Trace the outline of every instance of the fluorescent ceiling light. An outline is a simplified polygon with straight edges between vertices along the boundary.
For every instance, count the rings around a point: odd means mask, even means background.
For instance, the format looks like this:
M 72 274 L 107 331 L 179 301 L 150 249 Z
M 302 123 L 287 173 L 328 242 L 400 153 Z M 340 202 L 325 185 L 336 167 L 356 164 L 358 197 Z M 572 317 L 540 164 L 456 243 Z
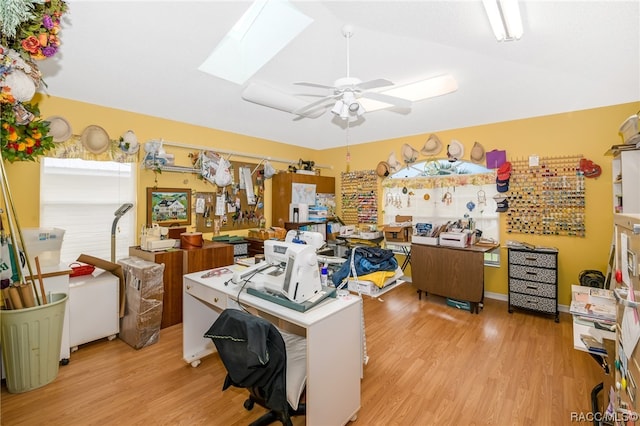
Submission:
M 457 81 L 451 75 L 447 74 L 403 85 L 393 87 L 389 89 L 381 91 L 380 93 L 406 99 L 412 102 L 424 100 L 453 92 L 458 89 Z M 368 112 L 379 110 L 392 107 L 393 105 L 364 97 L 358 99 L 362 107 Z
M 290 42 L 302 32 L 313 20 L 300 12 L 286 0 L 256 0 L 250 7 L 198 69 L 215 76 L 239 84 L 243 84 Z
M 523 27 L 518 2 L 518 0 L 482 0 L 493 31 L 498 41 L 507 41 L 520 39 L 523 34 Z

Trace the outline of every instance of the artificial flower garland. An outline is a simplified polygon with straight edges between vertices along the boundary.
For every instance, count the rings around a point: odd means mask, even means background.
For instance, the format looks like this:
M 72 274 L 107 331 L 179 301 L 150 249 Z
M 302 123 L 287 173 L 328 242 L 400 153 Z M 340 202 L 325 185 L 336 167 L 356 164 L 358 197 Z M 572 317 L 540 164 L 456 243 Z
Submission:
M 3 28 L 0 43 L 20 53 L 24 59 L 42 60 L 53 56 L 57 53 L 60 43 L 58 36 L 61 25 L 61 19 L 68 9 L 66 2 L 62 0 L 26 1 L 21 0 L 7 0 L 6 11 L 7 16 L 3 19 L 4 23 L 11 22 L 11 28 Z
M 35 117 L 26 123 L 20 124 L 19 119 L 14 110 L 14 109 L 5 104 L 2 108 L 0 132 L 0 142 L 2 153 L 2 157 L 10 162 L 19 161 L 32 161 L 54 147 L 53 137 L 48 135 L 49 129 L 49 122 L 39 119 L 40 113 L 37 104 L 32 105 L 24 103 L 19 105 Z
M 40 71 L 34 61 L 50 58 L 56 54 L 60 45 L 59 34 L 62 16 L 68 9 L 65 0 L 4 0 L 0 13 L 0 99 L 1 112 L 0 147 L 3 158 L 11 162 L 18 161 L 32 161 L 54 147 L 53 138 L 48 136 L 49 122 L 41 120 L 38 105 L 26 103 L 31 100 L 42 81 Z

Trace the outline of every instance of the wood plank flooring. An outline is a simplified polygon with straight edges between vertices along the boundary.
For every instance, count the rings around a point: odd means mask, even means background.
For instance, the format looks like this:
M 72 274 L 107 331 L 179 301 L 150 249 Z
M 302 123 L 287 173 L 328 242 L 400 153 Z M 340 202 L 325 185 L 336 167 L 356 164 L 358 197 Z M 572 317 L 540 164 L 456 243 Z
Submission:
M 573 349 L 571 316 L 562 313 L 558 324 L 550 317 L 521 312 L 508 313 L 505 301 L 487 300 L 479 316 L 447 306 L 442 298 L 430 296 L 419 299 L 412 285 L 403 285 L 383 296 L 382 300 L 364 297 L 368 363 L 365 367 L 361 395 L 361 408 L 355 425 L 571 425 L 571 412 L 589 412 L 591 388 L 603 379 L 603 371 L 588 354 Z M 182 361 L 182 328 L 181 324 L 162 330 L 158 343 L 137 351 L 118 339 L 109 342 L 105 339 L 81 346 L 71 357 L 69 365 L 61 367 L 55 381 L 41 388 L 20 394 L 10 394 L 3 383 L 1 394 L 1 425 L 246 425 L 264 412 L 259 406 L 249 413 L 242 407 L 247 392 L 241 389 L 221 390 L 225 370 L 216 354 L 206 358 L 199 367 L 193 368 Z M 304 417 L 294 418 L 294 425 L 304 425 Z M 340 398 L 338 384 L 335 397 Z

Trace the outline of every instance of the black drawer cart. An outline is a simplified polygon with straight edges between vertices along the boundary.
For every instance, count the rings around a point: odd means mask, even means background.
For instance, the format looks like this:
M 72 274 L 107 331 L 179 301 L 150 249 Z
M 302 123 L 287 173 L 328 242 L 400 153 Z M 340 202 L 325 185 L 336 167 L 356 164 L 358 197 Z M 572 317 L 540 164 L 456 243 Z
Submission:
M 513 313 L 513 308 L 521 308 L 547 314 L 555 315 L 555 323 L 559 322 L 558 297 L 558 251 L 553 249 L 508 248 L 508 277 L 509 281 L 508 304 L 509 313 Z

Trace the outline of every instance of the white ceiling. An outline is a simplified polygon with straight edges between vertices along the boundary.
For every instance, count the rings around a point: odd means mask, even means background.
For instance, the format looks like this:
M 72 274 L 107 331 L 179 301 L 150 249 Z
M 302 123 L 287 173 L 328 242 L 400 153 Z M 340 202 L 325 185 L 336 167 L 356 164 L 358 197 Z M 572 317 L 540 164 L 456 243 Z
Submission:
M 348 141 L 353 144 L 630 102 L 640 100 L 640 1 L 519 1 L 524 23 L 524 36 L 518 42 L 496 42 L 480 1 L 303 1 L 293 4 L 315 21 L 248 81 L 269 85 L 287 93 L 326 93 L 319 89 L 302 88 L 292 84 L 303 80 L 329 85 L 346 74 L 346 43 L 340 29 L 346 24 L 352 24 L 350 74 L 365 81 L 384 77 L 399 85 L 449 72 L 458 80 L 459 89 L 455 93 L 415 103 L 409 113 L 386 110 L 367 113 L 363 122 L 351 124 Z M 247 102 L 240 97 L 244 87 L 212 76 L 197 69 L 250 4 L 242 1 L 68 1 L 69 9 L 61 31 L 62 47 L 57 57 L 39 63 L 50 95 L 311 148 L 321 149 L 345 145 L 346 136 L 345 123 L 328 112 L 317 118 L 296 119 L 296 115 Z

